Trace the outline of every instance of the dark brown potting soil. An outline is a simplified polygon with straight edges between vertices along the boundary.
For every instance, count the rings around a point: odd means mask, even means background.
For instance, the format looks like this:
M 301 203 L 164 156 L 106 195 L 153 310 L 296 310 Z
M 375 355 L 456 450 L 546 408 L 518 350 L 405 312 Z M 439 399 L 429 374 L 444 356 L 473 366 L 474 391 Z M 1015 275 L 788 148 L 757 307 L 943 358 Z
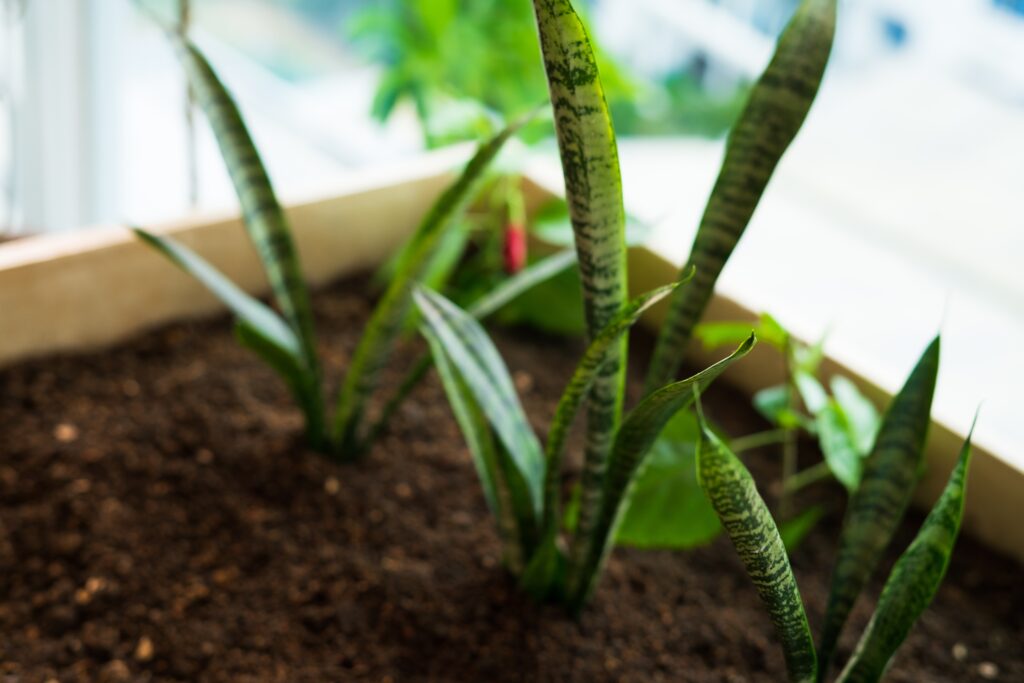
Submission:
M 232 339 L 227 318 L 170 326 L 107 352 L 35 361 L 0 371 L 0 681 L 780 681 L 784 666 L 767 617 L 727 540 L 688 552 L 616 550 L 593 602 L 577 624 L 553 606 L 538 606 L 523 597 L 499 566 L 499 546 L 468 456 L 437 379 L 431 376 L 402 408 L 392 432 L 358 465 L 338 465 L 302 447 L 299 417 L 276 378 Z M 1024 595 L 1021 566 L 962 538 L 943 588 L 897 657 L 888 681 L 1024 681 Z M 505 331 L 499 340 L 535 427 L 544 428 L 579 349 L 576 343 Z M 334 378 L 344 366 L 367 317 L 366 280 L 353 278 L 315 297 L 322 353 Z M 813 494 L 834 504 L 833 512 L 795 553 L 794 562 L 813 627 L 820 622 L 842 502 L 839 490 L 825 485 Z M 709 412 L 733 434 L 762 429 L 744 399 L 720 384 L 707 397 Z M 747 458 L 759 481 L 772 482 L 779 469 L 771 451 Z M 879 581 L 859 607 L 845 643 L 846 651 L 869 615 Z M 903 548 L 922 518 L 915 512 L 894 547 Z

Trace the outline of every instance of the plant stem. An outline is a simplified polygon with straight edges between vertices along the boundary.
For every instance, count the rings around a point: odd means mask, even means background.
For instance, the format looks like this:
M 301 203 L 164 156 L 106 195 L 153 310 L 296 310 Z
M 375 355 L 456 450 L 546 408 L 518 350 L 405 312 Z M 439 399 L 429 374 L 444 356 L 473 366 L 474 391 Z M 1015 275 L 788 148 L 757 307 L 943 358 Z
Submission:
M 786 496 L 814 483 L 827 479 L 831 477 L 831 471 L 826 462 L 823 461 L 794 474 L 785 480 L 783 484 L 783 496 Z
M 787 429 L 780 428 L 778 429 L 768 430 L 735 438 L 730 442 L 730 446 L 733 452 L 737 454 L 749 450 L 782 442 L 787 438 L 788 433 Z
M 199 202 L 198 167 L 196 128 L 194 119 L 195 101 L 195 94 L 191 85 L 186 82 L 184 111 L 185 119 L 188 186 L 189 205 L 193 209 L 197 207 Z M 191 0 L 179 0 L 177 31 L 183 40 L 187 39 L 192 17 L 191 6 Z
M 783 484 L 779 507 L 780 518 L 787 519 L 790 515 L 791 499 L 789 481 L 796 476 L 797 460 L 797 429 L 793 426 L 784 427 L 783 450 L 782 477 Z M 794 378 L 794 363 L 792 339 L 787 332 L 785 339 L 783 351 L 787 407 L 791 414 L 796 413 L 796 390 Z

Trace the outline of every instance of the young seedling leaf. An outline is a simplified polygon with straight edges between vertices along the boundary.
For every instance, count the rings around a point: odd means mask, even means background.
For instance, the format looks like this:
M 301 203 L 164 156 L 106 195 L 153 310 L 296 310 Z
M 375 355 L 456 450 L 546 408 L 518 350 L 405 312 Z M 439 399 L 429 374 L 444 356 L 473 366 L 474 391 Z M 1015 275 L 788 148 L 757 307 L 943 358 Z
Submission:
M 781 642 L 790 681 L 813 683 L 816 679 L 816 653 L 798 587 L 792 571 L 783 541 L 768 509 L 758 492 L 752 477 L 741 462 L 718 437 L 705 427 L 698 448 L 697 465 L 698 477 L 770 615 Z
M 820 676 L 826 676 L 841 631 L 857 598 L 863 589 L 906 511 L 917 480 L 925 440 L 930 420 L 930 411 L 939 363 L 940 341 L 937 336 L 926 349 L 901 390 L 893 400 L 884 418 L 871 454 L 866 461 L 860 484 L 850 501 L 840 539 L 819 649 Z
M 439 294 L 422 288 L 417 288 L 414 293 L 414 299 L 424 319 L 424 326 L 436 337 L 431 349 L 434 353 L 443 352 L 460 375 L 496 434 L 501 445 L 507 453 L 527 490 L 532 514 L 539 521 L 543 509 L 544 461 L 541 448 L 520 403 L 507 369 L 497 350 L 479 323 L 469 315 Z M 516 484 L 510 481 L 510 488 Z
M 696 447 L 700 434 L 697 418 L 691 410 L 681 410 L 671 418 L 652 446 L 645 465 L 638 473 L 635 485 L 627 501 L 615 540 L 616 545 L 646 548 L 661 548 L 682 549 L 704 544 L 715 538 L 721 530 L 717 515 L 702 492 L 696 477 Z
M 473 196 L 485 171 L 508 139 L 512 137 L 524 123 L 525 118 L 509 125 L 479 147 L 456 181 L 444 191 L 428 212 L 403 252 L 389 285 L 379 302 L 352 357 L 338 400 L 334 425 L 334 439 L 342 453 L 357 453 L 364 444 L 362 419 L 368 399 L 377 386 L 379 373 L 395 343 L 411 305 L 412 289 L 430 263 L 446 233 L 455 223 L 452 218 L 460 215 Z
M 839 683 L 875 683 L 880 680 L 893 655 L 908 635 L 913 625 L 933 599 L 944 577 L 961 524 L 971 450 L 973 424 L 943 492 L 932 509 L 914 540 L 896 563 L 884 587 L 875 611 L 853 655 L 839 678 Z
M 574 557 L 570 554 L 569 581 L 571 607 L 578 612 L 591 593 L 613 543 L 624 507 L 652 445 L 672 416 L 692 403 L 696 392 L 701 393 L 732 364 L 746 355 L 757 341 L 752 333 L 731 355 L 691 377 L 665 386 L 647 397 L 630 412 L 616 435 L 609 466 L 599 517 L 593 531 L 593 538 L 588 545 L 591 549 L 579 566 L 573 566 Z
M 624 231 L 625 219 L 618 154 L 613 128 L 598 70 L 597 62 L 584 25 L 569 0 L 532 0 L 555 119 L 555 126 L 578 257 L 588 335 L 593 340 L 627 302 L 626 252 Z M 612 441 L 621 416 L 625 378 L 626 336 L 608 349 L 608 357 L 591 387 L 587 406 L 588 414 L 578 538 L 583 542 L 573 544 L 571 561 L 578 567 L 584 556 L 590 553 L 589 545 L 597 518 Z
M 828 399 L 815 415 L 815 421 L 819 442 L 825 461 L 835 478 L 852 494 L 858 487 L 861 479 L 864 461 L 853 439 L 846 415 L 839 404 L 834 399 Z
M 677 292 L 673 298 L 647 374 L 646 392 L 651 392 L 676 376 L 693 331 L 704 312 L 718 277 L 749 222 L 778 162 L 801 127 L 815 97 L 830 53 L 835 26 L 836 0 L 802 0 L 780 38 L 771 62 L 751 91 L 744 109 L 728 138 L 724 160 L 697 232 L 687 266 L 696 266 L 697 272 L 693 285 Z
M 291 233 L 259 154 L 234 101 L 200 51 L 180 35 L 170 34 L 196 100 L 209 120 L 241 205 L 245 226 L 258 254 L 270 284 L 274 300 L 299 338 L 305 362 L 311 372 L 317 374 L 315 339 L 310 301 L 297 251 L 294 246 Z
M 594 339 L 585 352 L 561 397 L 549 430 L 546 452 L 546 472 L 545 495 L 546 527 L 551 528 L 557 527 L 560 514 L 560 501 L 559 481 L 567 436 L 579 409 L 608 355 L 607 350 L 621 338 L 646 310 L 669 294 L 683 282 L 677 282 L 656 289 L 635 298 L 628 303 Z M 693 276 L 691 271 L 686 279 Z
M 880 424 L 880 417 L 873 403 L 865 397 L 851 380 L 841 375 L 837 375 L 831 379 L 830 386 L 832 394 L 846 416 L 851 436 L 855 448 L 863 457 L 869 454 Z
M 296 398 L 305 416 L 307 433 L 315 447 L 323 439 L 323 416 L 316 377 L 306 365 L 301 343 L 292 328 L 276 313 L 262 302 L 243 291 L 203 258 L 172 238 L 155 234 L 139 228 L 132 228 L 136 235 L 202 284 L 222 302 L 238 319 L 236 333 L 240 342 L 258 355 L 282 377 Z

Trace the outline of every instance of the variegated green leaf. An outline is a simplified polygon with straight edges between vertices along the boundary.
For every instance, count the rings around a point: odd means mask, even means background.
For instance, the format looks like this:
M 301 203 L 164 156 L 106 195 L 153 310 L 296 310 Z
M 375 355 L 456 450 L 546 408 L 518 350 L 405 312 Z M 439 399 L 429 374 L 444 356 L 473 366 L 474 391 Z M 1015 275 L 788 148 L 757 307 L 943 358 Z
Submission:
M 914 540 L 896 563 L 884 587 L 872 618 L 847 666 L 839 678 L 839 683 L 877 683 L 881 678 L 892 656 L 908 635 L 913 625 L 933 599 L 944 577 L 961 524 L 971 452 L 973 424 L 943 492 L 932 509 Z
M 780 533 L 751 476 L 743 464 L 729 449 L 702 421 L 702 434 L 697 457 L 698 478 L 767 609 L 780 639 L 790 680 L 811 683 L 816 679 L 816 655 L 813 641 L 797 584 Z
M 626 417 L 616 435 L 603 494 L 600 512 L 593 534 L 592 549 L 578 569 L 570 564 L 569 584 L 570 606 L 578 612 L 591 593 L 612 545 L 625 503 L 654 441 L 670 418 L 677 412 L 691 404 L 696 393 L 702 392 L 733 363 L 745 356 L 756 343 L 756 339 L 752 333 L 731 355 L 689 378 L 665 386 L 647 397 Z
M 544 462 L 541 448 L 520 403 L 507 369 L 498 352 L 484 330 L 476 320 L 439 294 L 423 288 L 416 288 L 414 298 L 424 320 L 423 324 L 436 338 L 431 350 L 443 352 L 457 370 L 496 434 L 500 443 L 515 466 L 515 471 L 527 489 L 532 513 L 536 520 L 540 519 L 543 504 Z M 516 482 L 509 481 L 510 488 L 515 488 Z
M 521 543 L 520 521 L 504 475 L 504 469 L 498 459 L 505 454 L 497 448 L 485 415 L 456 367 L 449 358 L 436 334 L 425 325 L 421 330 L 432 349 L 436 367 L 454 414 L 466 441 L 481 483 L 487 503 L 498 524 L 499 531 L 502 537 L 506 565 L 513 571 L 521 570 L 524 562 L 524 549 Z
M 930 410 L 939 364 L 940 340 L 937 336 L 924 352 L 903 387 L 893 400 L 884 418 L 871 453 L 866 461 L 860 484 L 850 501 L 840 541 L 819 649 L 820 675 L 826 676 L 841 631 L 853 606 L 898 526 L 909 504 L 917 480 L 925 440 L 930 420 Z
M 559 481 L 567 436 L 579 409 L 602 365 L 607 359 L 607 350 L 621 338 L 645 311 L 669 294 L 678 286 L 683 284 L 685 280 L 658 288 L 633 299 L 618 313 L 594 339 L 585 351 L 561 397 L 549 430 L 546 449 L 545 528 L 557 527 L 561 513 L 559 502 L 560 498 Z M 687 274 L 686 281 L 692 276 L 692 272 Z
M 350 457 L 359 451 L 365 442 L 362 423 L 367 401 L 377 386 L 379 373 L 392 349 L 411 305 L 412 289 L 430 262 L 446 232 L 472 199 L 486 170 L 503 146 L 528 119 L 523 119 L 508 126 L 481 145 L 455 182 L 447 188 L 431 207 L 403 252 L 387 289 L 377 305 L 351 360 L 338 400 L 334 424 L 334 439 L 341 453 Z
M 316 376 L 306 365 L 300 341 L 290 326 L 276 313 L 260 301 L 243 291 L 203 258 L 172 238 L 154 234 L 139 228 L 133 228 L 136 235 L 202 284 L 236 315 L 238 320 L 236 331 L 239 341 L 253 351 L 282 376 L 296 398 L 305 415 L 307 433 L 314 447 L 321 445 L 323 437 L 323 413 Z
M 751 92 L 744 109 L 728 138 L 724 160 L 695 237 L 687 267 L 696 266 L 696 278 L 691 286 L 677 292 L 673 298 L 647 374 L 646 391 L 650 392 L 674 378 L 680 367 L 694 328 L 703 314 L 720 273 L 743 233 L 778 162 L 800 129 L 815 97 L 830 53 L 835 26 L 836 0 L 802 0 L 779 40 L 773 58 Z
M 275 301 L 298 336 L 307 366 L 315 373 L 318 365 L 315 350 L 315 340 L 310 302 L 299 259 L 289 228 L 257 150 L 235 103 L 204 56 L 191 43 L 176 34 L 171 36 L 197 102 L 206 114 L 214 133 L 240 203 L 246 228 L 266 272 Z
M 484 319 L 531 288 L 565 270 L 575 263 L 575 253 L 570 250 L 565 250 L 543 258 L 504 280 L 469 306 L 466 312 L 478 319 Z M 408 372 L 393 396 L 388 400 L 377 421 L 369 431 L 365 441 L 372 443 L 384 430 L 395 412 L 408 395 L 426 375 L 432 364 L 431 354 L 427 353 L 419 358 Z
M 478 319 L 484 319 L 535 286 L 566 270 L 576 263 L 576 254 L 570 250 L 563 250 L 539 260 L 504 280 L 469 306 L 466 311 Z
M 555 118 L 555 126 L 580 269 L 588 334 L 593 340 L 625 304 L 627 295 L 625 220 L 617 146 L 593 50 L 583 24 L 569 0 L 533 0 L 533 4 Z M 570 579 L 589 553 L 601 500 L 607 463 L 613 439 L 621 414 L 624 391 L 626 340 L 624 336 L 608 350 L 608 357 L 591 387 L 587 407 L 588 413 L 579 526 L 571 551 Z

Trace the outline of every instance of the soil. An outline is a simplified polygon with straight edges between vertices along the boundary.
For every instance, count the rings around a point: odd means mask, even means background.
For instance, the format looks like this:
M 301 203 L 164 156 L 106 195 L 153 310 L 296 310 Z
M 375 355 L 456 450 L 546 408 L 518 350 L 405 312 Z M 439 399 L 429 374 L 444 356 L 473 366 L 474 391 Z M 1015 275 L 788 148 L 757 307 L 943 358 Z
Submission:
M 499 546 L 470 462 L 436 377 L 429 377 L 400 412 L 391 432 L 358 465 L 340 465 L 303 448 L 299 418 L 277 378 L 233 342 L 227 318 L 172 325 L 112 350 L 29 362 L 0 372 L 0 681 L 780 681 L 784 665 L 764 611 L 726 539 L 688 552 L 616 550 L 593 602 L 577 624 L 553 606 L 537 606 L 522 596 L 499 566 Z M 943 588 L 897 656 L 888 681 L 1024 681 L 1024 602 L 1020 565 L 962 538 Z M 579 350 L 576 343 L 506 330 L 499 339 L 535 427 L 544 427 Z M 332 375 L 340 374 L 368 316 L 367 279 L 355 278 L 326 289 L 315 298 L 323 356 Z M 835 508 L 792 558 L 814 628 L 820 623 L 842 500 L 841 490 L 825 485 L 812 494 Z M 743 398 L 720 384 L 707 396 L 708 410 L 731 434 L 749 433 L 762 427 Z M 848 629 L 845 652 L 868 617 L 881 580 L 876 580 Z M 766 451 L 747 458 L 760 482 L 777 477 L 776 457 Z M 922 519 L 915 512 L 894 547 L 903 548 Z

